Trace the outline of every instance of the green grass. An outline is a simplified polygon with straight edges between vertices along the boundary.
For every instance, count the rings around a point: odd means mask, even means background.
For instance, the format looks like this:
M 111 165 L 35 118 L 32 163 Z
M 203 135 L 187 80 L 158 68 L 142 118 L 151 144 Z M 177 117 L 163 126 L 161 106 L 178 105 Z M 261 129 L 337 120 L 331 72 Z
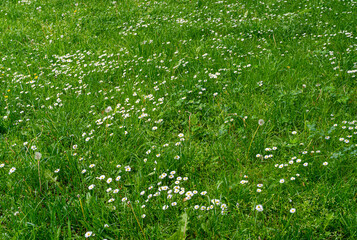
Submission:
M 65 0 L 3 0 L 0 4 L 0 239 L 83 239 L 91 233 L 91 239 L 357 239 L 356 197 L 357 117 L 357 90 L 356 86 L 357 58 L 355 3 L 351 1 L 203 1 L 199 0 L 137 1 L 104 1 L 92 0 L 77 2 Z M 263 211 L 256 210 L 262 204 Z

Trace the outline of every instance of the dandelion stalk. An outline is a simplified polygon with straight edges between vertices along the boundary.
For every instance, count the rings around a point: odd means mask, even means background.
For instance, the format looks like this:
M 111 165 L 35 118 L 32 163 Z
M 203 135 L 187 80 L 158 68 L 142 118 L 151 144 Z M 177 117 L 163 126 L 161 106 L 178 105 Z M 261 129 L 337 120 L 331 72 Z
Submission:
M 135 213 L 130 203 L 128 203 L 128 205 L 132 211 L 135 218 L 138 224 L 143 235 L 145 240 L 146 240 L 146 237 L 144 232 L 141 226 Z
M 260 119 L 258 122 L 259 125 L 258 126 L 254 134 L 253 135 L 252 139 L 249 146 L 247 154 L 247 159 L 249 158 L 249 154 L 252 143 L 253 142 L 256 135 L 260 127 L 261 126 L 265 124 L 263 123 L 265 123 L 263 119 Z
M 40 172 L 40 160 L 38 160 L 38 174 L 39 178 L 40 192 L 42 191 L 41 181 Z
M 78 196 L 81 208 L 84 219 L 86 222 L 86 218 L 84 212 L 83 206 L 81 201 L 80 196 Z

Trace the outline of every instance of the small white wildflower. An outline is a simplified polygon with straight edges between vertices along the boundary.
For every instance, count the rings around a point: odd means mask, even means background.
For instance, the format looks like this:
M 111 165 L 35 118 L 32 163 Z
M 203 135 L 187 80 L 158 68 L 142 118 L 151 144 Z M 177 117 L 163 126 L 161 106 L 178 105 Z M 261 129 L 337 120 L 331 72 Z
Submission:
M 255 208 L 258 212 L 262 212 L 263 210 L 263 206 L 259 204 L 259 206 L 258 204 Z
M 90 238 L 88 237 L 92 236 L 92 232 L 90 231 L 85 234 L 85 238 Z
M 9 172 L 9 174 L 11 174 L 16 171 L 16 168 L 14 167 L 12 167 Z
M 106 113 L 108 113 L 112 111 L 112 107 L 110 106 L 108 106 L 105 110 Z

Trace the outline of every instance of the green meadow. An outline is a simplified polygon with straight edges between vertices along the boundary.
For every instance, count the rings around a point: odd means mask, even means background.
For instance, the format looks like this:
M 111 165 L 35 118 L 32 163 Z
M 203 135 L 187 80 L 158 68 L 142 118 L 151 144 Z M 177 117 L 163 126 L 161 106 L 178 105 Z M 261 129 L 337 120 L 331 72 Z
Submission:
M 357 239 L 357 233 L 357 27 L 357 2 L 344 0 L 323 1 L 311 0 L 286 1 L 280 0 L 221 0 L 114 0 L 1 0 L 0 5 L 0 239 L 52 240 L 59 239 L 170 239 Z

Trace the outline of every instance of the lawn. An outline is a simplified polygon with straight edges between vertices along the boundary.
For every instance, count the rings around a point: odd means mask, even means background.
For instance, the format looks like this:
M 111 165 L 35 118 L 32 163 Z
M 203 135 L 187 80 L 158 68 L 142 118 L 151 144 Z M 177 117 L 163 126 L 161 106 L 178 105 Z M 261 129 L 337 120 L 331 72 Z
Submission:
M 0 239 L 171 239 L 357 239 L 357 233 L 357 31 L 356 2 L 343 0 L 337 1 L 300 0 L 296 1 L 214 0 L 113 0 L 1 0 L 0 7 Z

